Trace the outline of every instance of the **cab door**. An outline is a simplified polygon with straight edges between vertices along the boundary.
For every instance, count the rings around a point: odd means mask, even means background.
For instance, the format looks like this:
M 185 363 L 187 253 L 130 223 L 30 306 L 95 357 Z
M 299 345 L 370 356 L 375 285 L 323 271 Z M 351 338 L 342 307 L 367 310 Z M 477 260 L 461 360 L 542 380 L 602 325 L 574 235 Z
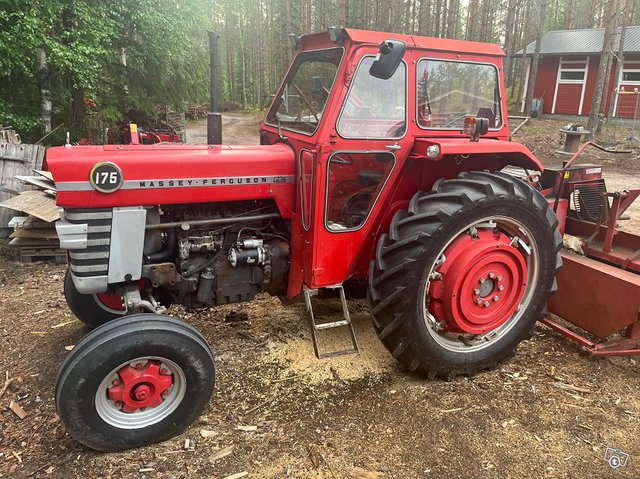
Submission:
M 408 125 L 411 120 L 410 101 L 408 86 L 411 74 L 408 61 L 402 61 L 389 79 L 382 79 L 369 73 L 377 53 L 376 47 L 360 47 L 352 58 L 357 67 L 349 84 L 345 85 L 344 100 L 334 111 L 336 119 L 329 137 L 334 139 L 318 153 L 315 175 L 314 243 L 311 275 L 305 275 L 305 282 L 312 287 L 322 287 L 341 283 L 350 278 L 366 278 L 369 260 L 376 240 L 377 224 L 381 220 L 393 186 L 412 147 L 413 140 L 408 133 Z

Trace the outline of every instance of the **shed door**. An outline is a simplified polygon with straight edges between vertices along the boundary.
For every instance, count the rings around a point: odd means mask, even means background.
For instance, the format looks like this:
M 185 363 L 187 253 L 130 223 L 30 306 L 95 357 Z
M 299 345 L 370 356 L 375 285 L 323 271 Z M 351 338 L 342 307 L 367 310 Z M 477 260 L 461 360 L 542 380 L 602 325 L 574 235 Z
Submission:
M 588 73 L 588 58 L 584 57 L 578 59 L 574 58 L 561 58 L 559 64 L 552 114 L 582 115 L 585 89 Z

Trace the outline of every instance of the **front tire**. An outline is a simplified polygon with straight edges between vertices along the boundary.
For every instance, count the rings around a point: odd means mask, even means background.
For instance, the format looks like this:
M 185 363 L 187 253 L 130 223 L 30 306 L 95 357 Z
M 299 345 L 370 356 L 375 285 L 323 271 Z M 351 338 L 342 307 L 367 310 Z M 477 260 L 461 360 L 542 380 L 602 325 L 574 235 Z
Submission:
M 208 404 L 215 383 L 215 365 L 211 349 L 200 333 L 188 324 L 170 317 L 146 313 L 129 316 L 112 321 L 92 331 L 77 344 L 60 367 L 56 384 L 55 400 L 58 414 L 70 435 L 86 446 L 101 451 L 116 451 L 166 440 L 183 432 L 200 414 Z
M 375 328 L 379 337 L 394 357 L 413 371 L 451 379 L 460 374 L 471 374 L 494 367 L 501 361 L 513 355 L 519 342 L 532 336 L 535 322 L 545 314 L 547 299 L 555 289 L 555 277 L 561 266 L 560 249 L 562 245 L 557 218 L 543 197 L 528 185 L 504 173 L 462 173 L 459 179 L 438 181 L 431 192 L 418 192 L 411 200 L 408 211 L 399 211 L 392 220 L 389 233 L 381 237 L 370 270 L 368 297 Z

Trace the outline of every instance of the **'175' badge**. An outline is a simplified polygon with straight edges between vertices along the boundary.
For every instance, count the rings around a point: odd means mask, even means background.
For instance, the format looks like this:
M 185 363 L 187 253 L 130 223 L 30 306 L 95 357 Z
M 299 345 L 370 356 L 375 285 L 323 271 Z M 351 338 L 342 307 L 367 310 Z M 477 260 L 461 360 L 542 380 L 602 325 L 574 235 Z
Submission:
M 121 169 L 116 164 L 109 162 L 96 163 L 92 169 L 90 175 L 90 184 L 97 191 L 105 193 L 112 193 L 120 189 L 123 183 L 123 175 Z

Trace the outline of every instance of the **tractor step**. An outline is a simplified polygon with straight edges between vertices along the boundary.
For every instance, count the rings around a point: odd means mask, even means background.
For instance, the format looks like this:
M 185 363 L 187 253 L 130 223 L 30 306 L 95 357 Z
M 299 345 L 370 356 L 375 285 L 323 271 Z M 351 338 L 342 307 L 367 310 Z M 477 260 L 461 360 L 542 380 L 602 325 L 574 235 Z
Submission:
M 311 289 L 305 286 L 303 288 L 306 306 L 309 313 L 309 322 L 312 336 L 312 340 L 315 354 L 318 359 L 322 359 L 349 354 L 354 354 L 359 352 L 357 341 L 349 313 L 345 294 L 342 285 L 324 287 L 323 289 L 338 290 L 342 308 L 343 319 L 338 321 L 319 323 L 315 317 L 311 298 L 319 293 L 319 289 Z M 349 331 L 352 344 L 352 348 L 321 354 L 319 349 L 318 336 L 317 332 L 338 327 L 347 327 Z

